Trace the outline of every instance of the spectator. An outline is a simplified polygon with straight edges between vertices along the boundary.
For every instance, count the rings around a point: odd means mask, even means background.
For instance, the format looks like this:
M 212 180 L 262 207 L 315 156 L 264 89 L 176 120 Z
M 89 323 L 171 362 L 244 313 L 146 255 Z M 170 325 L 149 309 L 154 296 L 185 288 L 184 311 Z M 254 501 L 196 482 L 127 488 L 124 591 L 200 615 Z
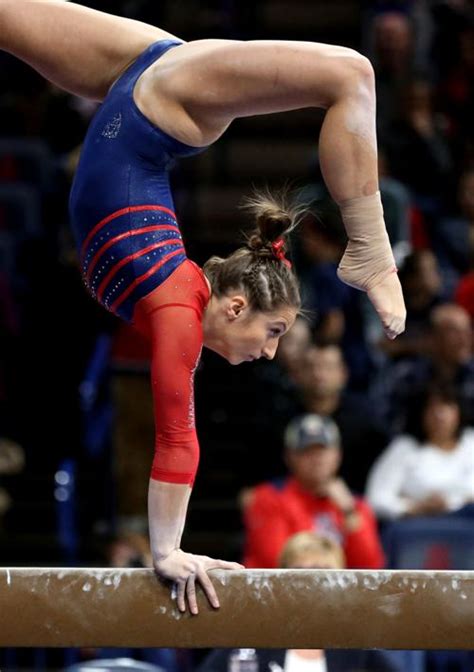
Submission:
M 393 434 L 398 434 L 405 430 L 407 411 L 413 403 L 413 398 L 419 395 L 430 379 L 435 379 L 455 386 L 466 409 L 468 425 L 474 425 L 474 360 L 472 350 L 473 331 L 469 315 L 462 307 L 452 303 L 446 303 L 433 308 L 430 314 L 429 343 L 426 353 L 408 360 L 403 360 L 392 364 L 382 371 L 372 388 L 373 408 L 384 423 L 388 426 Z
M 453 216 L 441 218 L 436 224 L 433 237 L 433 246 L 440 264 L 445 287 L 452 293 L 461 275 L 468 272 L 470 268 L 474 266 L 474 169 L 464 171 L 460 179 L 458 189 L 456 212 Z
M 457 286 L 455 293 L 455 302 L 459 305 L 469 314 L 472 321 L 474 322 L 474 269 L 461 278 Z
M 269 448 L 269 455 L 260 452 L 266 467 L 261 471 L 254 463 L 253 474 L 254 482 L 281 474 L 285 468 L 283 462 L 278 463 L 273 458 L 276 449 L 280 454 L 282 433 L 289 420 L 301 411 L 299 399 L 299 391 L 302 379 L 303 369 L 301 363 L 304 353 L 311 343 L 311 332 L 308 320 L 298 317 L 290 331 L 282 337 L 274 361 L 255 362 L 254 370 L 255 382 L 254 395 L 248 393 L 249 413 L 253 413 L 261 433 L 262 439 Z M 272 471 L 268 471 L 269 465 Z
M 284 672 L 290 670 L 307 670 L 311 669 L 315 672 L 352 672 L 356 670 L 360 672 L 411 672 L 415 669 L 410 663 L 418 656 L 418 652 L 410 652 L 408 660 L 406 652 L 346 650 L 329 650 L 313 649 L 309 650 L 291 649 L 259 649 L 257 653 L 260 670 L 278 669 Z M 282 551 L 279 560 L 279 566 L 286 569 L 342 569 L 345 565 L 344 553 L 340 544 L 335 540 L 313 532 L 300 532 L 289 538 Z M 230 650 L 216 649 L 201 664 L 197 672 L 227 672 Z
M 107 550 L 108 556 L 108 564 L 112 567 L 152 567 L 152 559 L 148 539 L 143 535 L 136 533 L 125 533 L 113 539 Z
M 466 166 L 472 161 L 473 141 L 472 122 L 474 106 L 474 23 L 472 13 L 472 2 L 441 2 L 433 3 L 438 29 L 438 33 L 433 52 L 435 57 L 439 58 L 439 68 L 441 75 L 438 98 L 449 121 L 449 134 L 455 157 L 455 165 Z
M 337 276 L 337 268 L 346 244 L 346 237 L 338 209 L 326 193 L 320 191 L 317 206 L 318 215 L 324 223 L 318 222 L 314 216 L 307 215 L 301 225 L 301 238 L 305 245 L 300 245 L 300 272 L 305 306 L 310 311 L 315 341 L 322 343 L 337 343 L 343 351 L 350 375 L 348 385 L 353 389 L 365 389 L 373 363 L 365 338 L 365 322 L 364 315 L 366 296 L 361 292 L 341 282 Z M 311 195 L 318 196 L 318 186 L 311 185 L 301 194 L 302 202 Z M 391 227 L 387 224 L 389 232 Z
M 378 155 L 378 164 L 381 194 L 384 211 L 384 217 L 395 258 L 397 263 L 401 253 L 406 253 L 406 248 L 410 241 L 410 217 L 411 199 L 409 191 L 403 183 L 395 178 L 390 174 L 384 149 L 379 146 Z
M 339 428 L 344 456 L 341 467 L 341 475 L 353 490 L 360 493 L 364 491 L 367 473 L 374 460 L 386 446 L 389 438 L 386 432 L 376 418 L 365 397 L 347 390 L 348 373 L 340 348 L 336 345 L 321 345 L 308 348 L 302 360 L 301 366 L 302 370 L 301 375 L 302 382 L 301 391 L 303 406 L 305 412 L 331 416 Z
M 346 562 L 343 548 L 337 541 L 329 537 L 309 531 L 305 531 L 294 534 L 285 544 L 279 557 L 278 566 L 284 569 L 341 569 L 345 567 Z
M 305 530 L 314 530 L 332 537 L 343 545 L 349 568 L 380 568 L 383 564 L 383 555 L 373 515 L 365 500 L 352 494 L 343 479 L 337 476 L 342 454 L 338 427 L 331 419 L 312 414 L 303 416 L 292 421 L 285 432 L 285 458 L 290 474 L 281 480 L 259 484 L 244 499 L 244 522 L 246 530 L 245 557 L 244 564 L 248 567 L 276 567 L 283 546 L 292 534 Z
M 0 438 L 0 484 L 3 476 L 12 476 L 17 474 L 23 470 L 25 462 L 25 458 L 23 450 L 18 444 L 6 438 Z M 12 501 L 9 493 L 7 489 L 0 487 L 0 521 L 11 505 Z
M 435 112 L 433 101 L 433 87 L 426 79 L 416 78 L 405 86 L 401 95 L 401 111 L 400 118 L 392 122 L 383 138 L 383 142 L 391 175 L 400 180 L 410 188 L 417 206 L 427 218 L 431 218 L 437 213 L 447 192 L 452 164 L 449 147 L 445 139 L 443 121 Z
M 376 15 L 369 27 L 370 34 L 369 39 L 372 43 L 369 47 L 369 56 L 374 66 L 376 76 L 377 98 L 377 121 L 380 132 L 384 130 L 398 114 L 400 93 L 407 79 L 412 73 L 414 66 L 415 40 L 413 23 L 408 15 L 402 12 L 388 11 Z
M 311 343 L 311 333 L 308 321 L 302 317 L 297 317 L 290 331 L 285 334 L 281 339 L 276 355 L 276 360 L 281 367 L 287 374 L 292 379 L 298 380 L 298 375 L 300 371 L 299 363 L 304 352 Z
M 367 497 L 378 517 L 385 519 L 395 519 L 406 516 L 441 514 L 459 509 L 474 500 L 474 428 L 465 428 L 463 421 L 460 404 L 453 389 L 441 385 L 428 388 L 413 406 L 407 433 L 396 437 L 374 464 L 368 479 Z

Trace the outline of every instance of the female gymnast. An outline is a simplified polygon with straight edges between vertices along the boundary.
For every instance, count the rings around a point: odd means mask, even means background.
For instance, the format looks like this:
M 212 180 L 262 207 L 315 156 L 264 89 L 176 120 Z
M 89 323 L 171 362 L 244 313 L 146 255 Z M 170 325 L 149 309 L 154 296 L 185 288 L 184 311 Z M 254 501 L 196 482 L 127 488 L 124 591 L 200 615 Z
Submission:
M 202 270 L 186 258 L 173 208 L 167 172 L 174 159 L 200 152 L 218 139 L 235 118 L 315 106 L 327 110 L 319 139 L 319 156 L 325 184 L 340 208 L 349 241 L 338 271 L 341 280 L 367 292 L 390 339 L 404 330 L 405 307 L 384 222 L 378 187 L 374 79 L 370 62 L 352 49 L 309 42 L 270 41 L 200 40 L 187 43 L 161 29 L 59 0 L 0 0 L 0 47 L 28 63 L 50 81 L 69 92 L 103 102 L 89 128 L 71 193 L 70 210 L 86 284 L 99 301 L 115 314 L 134 322 L 152 340 L 152 380 L 156 427 L 156 449 L 149 487 L 149 525 L 154 566 L 157 574 L 176 582 L 178 610 L 197 614 L 196 583 L 200 584 L 213 608 L 220 605 L 207 571 L 214 568 L 239 569 L 241 565 L 183 552 L 180 542 L 199 455 L 193 413 L 193 376 L 203 344 L 233 363 L 274 356 L 280 337 L 292 326 L 300 305 L 297 283 L 284 253 L 285 237 L 294 224 L 293 218 L 270 199 L 254 203 L 258 228 L 247 244 L 225 259 L 213 257 Z

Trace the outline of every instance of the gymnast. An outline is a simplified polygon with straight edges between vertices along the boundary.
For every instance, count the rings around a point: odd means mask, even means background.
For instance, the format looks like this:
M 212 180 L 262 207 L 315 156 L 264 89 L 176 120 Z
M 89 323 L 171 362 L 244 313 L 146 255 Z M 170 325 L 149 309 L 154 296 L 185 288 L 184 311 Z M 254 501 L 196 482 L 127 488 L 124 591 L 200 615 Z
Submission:
M 254 198 L 252 204 L 257 226 L 246 245 L 224 259 L 213 256 L 201 269 L 186 257 L 173 206 L 168 174 L 175 159 L 203 151 L 220 137 L 235 118 L 313 107 L 326 109 L 319 141 L 319 157 L 325 184 L 339 206 L 349 241 L 338 270 L 341 281 L 367 292 L 388 337 L 394 338 L 404 330 L 405 306 L 387 233 L 378 189 L 374 78 L 370 62 L 352 49 L 309 42 L 202 39 L 188 43 L 156 27 L 59 0 L 0 0 L 0 48 L 25 61 L 51 82 L 71 93 L 103 102 L 89 127 L 71 192 L 70 215 L 80 254 L 84 279 L 91 293 L 109 310 L 136 325 L 152 343 L 151 375 L 156 427 L 156 449 L 150 478 L 148 501 L 150 537 L 155 572 L 175 583 L 178 610 L 197 614 L 196 584 L 200 585 L 213 608 L 220 603 L 207 571 L 214 568 L 239 569 L 241 565 L 183 552 L 180 543 L 199 456 L 194 420 L 193 377 L 203 344 L 235 364 L 264 357 L 273 359 L 280 337 L 291 328 L 300 307 L 298 284 L 285 253 L 286 236 L 296 223 L 296 212 L 270 195 Z

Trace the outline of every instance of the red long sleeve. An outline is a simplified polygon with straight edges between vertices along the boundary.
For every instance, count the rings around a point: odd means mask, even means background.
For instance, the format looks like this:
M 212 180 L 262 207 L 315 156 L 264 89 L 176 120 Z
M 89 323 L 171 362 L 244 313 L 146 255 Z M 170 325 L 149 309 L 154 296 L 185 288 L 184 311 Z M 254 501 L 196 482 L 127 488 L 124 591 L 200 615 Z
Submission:
M 159 287 L 140 302 L 140 309 L 137 313 L 137 326 L 146 333 L 151 342 L 152 350 L 151 373 L 156 434 L 154 459 L 151 474 L 151 479 L 168 482 L 193 485 L 199 461 L 199 445 L 196 433 L 194 413 L 194 374 L 198 364 L 203 343 L 202 324 L 202 315 L 209 293 L 200 269 L 187 260 Z
M 361 521 L 358 529 L 345 535 L 344 542 L 344 549 L 348 564 L 348 567 L 358 569 L 379 569 L 383 567 L 385 562 L 384 555 L 378 533 L 377 524 L 373 513 L 366 501 L 357 497 L 356 502 L 356 509 Z
M 368 505 L 362 499 L 356 499 L 356 507 L 361 519 L 361 526 L 356 532 L 345 533 L 343 513 L 328 499 L 315 497 L 301 489 L 293 478 L 275 485 L 263 484 L 255 488 L 252 501 L 243 514 L 246 532 L 244 565 L 249 568 L 277 568 L 279 556 L 288 538 L 299 531 L 312 530 L 336 537 L 343 546 L 346 556 L 346 561 L 349 568 L 379 569 L 384 565 L 384 557 L 377 531 L 374 517 Z

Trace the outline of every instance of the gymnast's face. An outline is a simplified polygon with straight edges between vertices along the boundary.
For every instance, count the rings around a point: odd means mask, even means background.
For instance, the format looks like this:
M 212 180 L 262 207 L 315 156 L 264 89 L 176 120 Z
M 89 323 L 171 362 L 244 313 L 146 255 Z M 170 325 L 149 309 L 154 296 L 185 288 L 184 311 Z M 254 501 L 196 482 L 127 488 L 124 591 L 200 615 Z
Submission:
M 234 365 L 264 357 L 268 359 L 273 359 L 277 349 L 280 337 L 287 333 L 295 321 L 297 312 L 295 308 L 288 306 L 282 306 L 274 311 L 267 313 L 252 310 L 245 296 L 237 295 L 211 299 L 203 321 L 204 337 L 204 345 L 222 356 Z

